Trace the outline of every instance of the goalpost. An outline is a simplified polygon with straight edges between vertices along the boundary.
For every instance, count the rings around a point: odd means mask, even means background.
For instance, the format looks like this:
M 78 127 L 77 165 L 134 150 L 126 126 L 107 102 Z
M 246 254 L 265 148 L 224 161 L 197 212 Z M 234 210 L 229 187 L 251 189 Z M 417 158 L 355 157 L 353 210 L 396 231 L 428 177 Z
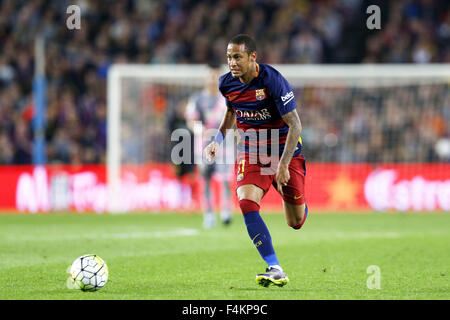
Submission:
M 127 64 L 125 65 L 112 65 L 108 72 L 107 85 L 107 155 L 106 159 L 108 196 L 109 200 L 109 211 L 115 213 L 124 211 L 119 203 L 120 199 L 121 174 L 122 164 L 127 162 L 122 146 L 123 106 L 124 98 L 124 87 L 131 90 L 124 82 L 128 81 L 133 82 L 138 82 L 151 85 L 163 85 L 173 89 L 173 86 L 184 87 L 188 94 L 194 92 L 202 87 L 207 70 L 206 66 L 202 65 L 143 65 Z M 169 143 L 170 137 L 162 141 L 144 141 L 141 143 L 142 151 L 151 144 L 157 148 L 161 148 L 159 144 L 165 144 Z M 129 115 L 136 111 L 136 117 L 140 117 L 139 102 L 135 101 L 133 106 L 137 109 L 130 112 Z M 151 161 L 152 159 L 145 158 L 143 159 L 132 159 L 139 163 L 143 163 Z M 134 119 L 130 119 L 131 126 L 135 125 Z M 150 113 L 154 111 L 150 105 Z M 155 95 L 160 94 L 155 91 Z M 136 138 L 140 137 L 131 137 L 131 139 Z
M 365 162 L 370 168 L 382 164 L 397 164 L 426 163 L 442 164 L 446 169 L 450 160 L 450 64 L 410 65 L 362 64 L 358 65 L 273 65 L 289 82 L 293 88 L 304 128 L 302 135 L 306 157 L 310 163 L 356 164 Z M 111 65 L 108 73 L 107 86 L 107 178 L 110 212 L 125 212 L 131 207 L 122 204 L 135 195 L 126 193 L 128 184 L 124 180 L 123 168 L 129 165 L 169 162 L 171 144 L 167 121 L 168 117 L 184 106 L 187 98 L 193 93 L 202 88 L 207 70 L 206 65 Z M 431 175 L 444 183 L 435 187 L 437 200 L 447 196 L 449 173 L 444 170 Z M 427 204 L 417 204 L 411 199 L 408 208 L 425 209 Z M 365 193 L 369 192 L 372 187 L 365 185 Z M 375 201 L 371 208 L 378 209 Z M 389 207 L 384 206 L 379 204 L 381 210 Z M 228 69 L 223 66 L 222 75 Z M 150 188 L 142 191 L 152 193 Z

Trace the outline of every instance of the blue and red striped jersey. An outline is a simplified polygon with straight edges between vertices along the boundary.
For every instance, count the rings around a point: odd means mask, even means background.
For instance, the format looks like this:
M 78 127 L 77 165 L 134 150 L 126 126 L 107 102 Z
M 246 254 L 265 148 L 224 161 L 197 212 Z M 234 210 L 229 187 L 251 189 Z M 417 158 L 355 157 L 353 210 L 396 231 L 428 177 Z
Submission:
M 241 140 L 244 141 L 244 148 L 239 151 L 247 153 L 264 152 L 269 155 L 271 154 L 271 147 L 277 138 L 279 147 L 278 156 L 283 152 L 289 128 L 281 116 L 297 108 L 293 91 L 286 79 L 275 69 L 269 65 L 260 63 L 258 75 L 247 84 L 242 83 L 238 78 L 234 78 L 230 71 L 219 78 L 219 89 L 226 100 L 227 107 L 231 108 L 235 111 L 237 126 L 241 135 Z M 300 138 L 294 156 L 301 154 L 302 143 Z M 278 133 L 278 139 L 275 133 L 275 129 Z

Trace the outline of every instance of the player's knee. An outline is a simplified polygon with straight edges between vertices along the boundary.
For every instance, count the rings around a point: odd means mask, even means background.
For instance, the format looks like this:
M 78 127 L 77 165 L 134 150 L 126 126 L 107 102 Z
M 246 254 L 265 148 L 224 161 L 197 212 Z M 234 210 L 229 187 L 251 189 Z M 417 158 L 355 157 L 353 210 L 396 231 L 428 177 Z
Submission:
M 241 209 L 242 214 L 244 214 L 244 215 L 250 212 L 252 212 L 259 211 L 260 207 L 260 206 L 257 202 L 250 200 L 246 199 L 242 199 L 240 200 L 239 201 L 239 205 Z
M 295 220 L 288 223 L 288 225 L 292 228 L 296 230 L 300 229 L 302 225 L 302 221 L 300 220 Z
M 299 224 L 295 225 L 291 225 L 290 227 L 294 229 L 295 230 L 299 230 L 302 226 L 302 224 Z
M 301 229 L 302 225 L 303 227 L 303 223 L 300 223 L 295 225 L 291 225 L 289 226 L 295 230 L 297 230 Z
M 288 221 L 288 225 L 292 228 L 296 230 L 301 229 L 306 220 L 307 215 L 303 212 L 301 212 L 303 213 L 299 216 L 294 217 L 289 220 Z

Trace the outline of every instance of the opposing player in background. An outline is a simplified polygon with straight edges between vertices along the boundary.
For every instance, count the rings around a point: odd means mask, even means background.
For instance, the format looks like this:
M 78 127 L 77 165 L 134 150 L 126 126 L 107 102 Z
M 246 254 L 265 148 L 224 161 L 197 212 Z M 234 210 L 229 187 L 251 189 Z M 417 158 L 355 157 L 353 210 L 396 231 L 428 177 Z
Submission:
M 227 129 L 233 128 L 235 121 L 243 143 L 239 151 L 236 164 L 237 195 L 248 233 L 261 256 L 268 265 L 266 272 L 256 276 L 256 282 L 265 287 L 271 285 L 284 286 L 289 280 L 282 268 L 275 253 L 269 231 L 260 214 L 260 202 L 272 184 L 282 197 L 287 224 L 294 229 L 300 229 L 306 220 L 307 212 L 304 189 L 306 169 L 304 158 L 301 154 L 302 145 L 300 136 L 302 129 L 300 118 L 296 110 L 296 104 L 293 92 L 289 84 L 279 72 L 269 65 L 256 62 L 257 55 L 255 41 L 249 35 L 237 35 L 229 43 L 227 49 L 227 60 L 230 71 L 219 79 L 219 89 L 227 100 L 227 109 L 215 138 L 205 149 L 206 157 L 210 162 L 214 158 Z M 265 138 L 262 137 L 265 128 Z
M 180 182 L 189 186 L 192 192 L 192 207 L 195 208 L 201 206 L 202 200 L 203 197 L 199 195 L 199 183 L 198 185 L 195 171 L 194 156 L 191 152 L 188 163 L 182 163 L 174 165 L 175 173 Z M 176 107 L 168 117 L 167 126 L 171 133 L 178 129 L 186 130 L 190 138 L 190 150 L 194 150 L 194 145 L 193 132 L 188 126 L 185 116 L 186 110 L 188 103 L 188 99 L 184 99 L 179 101 Z M 181 150 L 180 156 L 183 157 L 183 150 Z M 176 142 L 173 142 L 173 146 L 175 146 Z
M 209 129 L 216 129 L 220 123 L 223 113 L 226 109 L 225 99 L 220 93 L 218 89 L 218 81 L 220 74 L 220 63 L 212 61 L 208 63 L 208 73 L 205 82 L 205 86 L 203 90 L 193 94 L 190 98 L 187 106 L 185 115 L 189 128 L 194 131 L 194 135 L 198 131 L 204 132 Z M 204 220 L 203 224 L 205 228 L 210 228 L 216 226 L 216 218 L 213 195 L 211 188 L 212 184 L 212 179 L 214 175 L 222 182 L 221 210 L 220 215 L 222 223 L 226 225 L 231 222 L 231 194 L 229 185 L 229 181 L 232 170 L 232 166 L 225 163 L 206 163 L 201 160 L 200 170 L 205 183 L 204 195 L 205 199 L 205 203 Z M 195 153 L 196 151 L 201 157 L 204 145 L 194 146 Z M 195 141 L 201 143 L 202 139 L 195 139 Z M 204 127 L 199 130 L 199 126 Z

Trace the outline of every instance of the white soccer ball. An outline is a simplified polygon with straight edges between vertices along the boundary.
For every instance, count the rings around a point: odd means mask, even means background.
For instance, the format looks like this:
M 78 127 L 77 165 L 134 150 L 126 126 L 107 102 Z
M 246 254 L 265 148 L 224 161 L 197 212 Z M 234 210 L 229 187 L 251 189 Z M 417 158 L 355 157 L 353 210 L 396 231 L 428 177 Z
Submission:
M 74 289 L 80 289 L 83 291 L 95 291 L 100 289 L 105 286 L 107 282 L 109 273 L 108 268 L 105 262 L 98 256 L 94 254 L 87 254 L 77 258 L 73 263 L 70 268 L 70 279 Z

